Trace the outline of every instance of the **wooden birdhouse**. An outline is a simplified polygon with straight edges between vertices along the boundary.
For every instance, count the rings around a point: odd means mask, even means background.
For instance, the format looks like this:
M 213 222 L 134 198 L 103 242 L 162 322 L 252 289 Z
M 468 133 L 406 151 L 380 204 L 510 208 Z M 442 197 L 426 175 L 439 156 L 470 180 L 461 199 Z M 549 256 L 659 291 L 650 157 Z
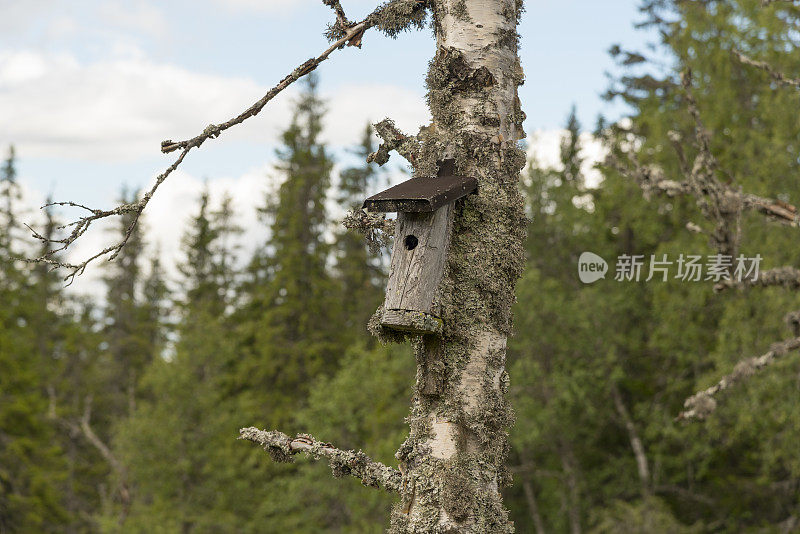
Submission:
M 385 328 L 419 334 L 441 334 L 443 323 L 438 313 L 436 293 L 443 275 L 452 224 L 455 201 L 477 190 L 477 178 L 454 175 L 454 160 L 446 160 L 440 163 L 438 176 L 413 178 L 366 199 L 363 207 L 372 212 L 397 212 L 396 231 L 381 323 Z

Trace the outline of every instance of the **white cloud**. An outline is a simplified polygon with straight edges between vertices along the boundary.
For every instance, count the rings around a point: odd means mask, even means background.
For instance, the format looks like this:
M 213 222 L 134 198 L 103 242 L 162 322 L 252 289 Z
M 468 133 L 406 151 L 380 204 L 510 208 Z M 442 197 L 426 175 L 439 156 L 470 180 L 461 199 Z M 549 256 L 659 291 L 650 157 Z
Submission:
M 0 131 L 0 144 L 14 143 L 30 157 L 42 156 L 98 160 L 128 160 L 157 153 L 159 143 L 162 139 L 191 137 L 200 132 L 209 122 L 226 120 L 259 98 L 265 89 L 251 80 L 239 78 L 227 78 L 193 72 L 179 67 L 133 58 L 82 64 L 71 56 L 26 52 L 0 52 L 0 115 L 3 119 L 3 127 Z M 227 134 L 227 138 L 246 138 L 264 142 L 269 140 L 262 120 L 258 127 L 246 124 Z M 266 117 L 272 125 L 285 124 L 290 116 L 284 106 L 275 106 Z
M 131 52 L 127 58 L 84 63 L 67 54 L 48 54 L 32 51 L 0 52 L 0 116 L 4 119 L 0 133 L 0 145 L 14 143 L 28 157 L 57 157 L 88 160 L 125 161 L 158 154 L 158 144 L 165 139 L 186 139 L 198 134 L 211 122 L 222 122 L 236 115 L 262 96 L 267 88 L 248 78 L 229 78 L 195 72 L 169 64 L 157 63 Z M 401 128 L 414 132 L 430 119 L 422 98 L 412 91 L 389 85 L 372 84 L 341 86 L 328 96 L 325 138 L 335 146 L 347 146 L 358 142 L 366 122 L 380 120 L 389 112 Z M 279 133 L 290 121 L 292 95 L 297 91 L 293 86 L 270 103 L 263 113 L 226 132 L 215 144 L 245 141 L 267 145 L 275 143 Z
M 285 14 L 298 11 L 312 6 L 326 9 L 319 0 L 212 0 L 212 2 L 227 10 L 266 12 Z M 346 9 L 366 4 L 375 7 L 380 3 L 373 0 L 352 0 L 344 5 Z
M 147 262 L 157 251 L 171 286 L 179 288 L 180 277 L 177 266 L 184 258 L 181 240 L 192 218 L 198 212 L 198 199 L 206 184 L 210 193 L 212 210 L 218 208 L 224 194 L 231 196 L 235 222 L 245 231 L 234 244 L 240 247 L 238 253 L 241 266 L 257 248 L 267 240 L 268 228 L 258 220 L 256 208 L 263 204 L 266 193 L 273 182 L 270 166 L 264 165 L 252 169 L 239 176 L 229 176 L 206 181 L 178 170 L 161 186 L 145 211 L 141 223 L 148 246 L 141 266 L 147 271 Z M 79 263 L 119 240 L 119 218 L 110 218 L 97 223 L 75 243 L 66 256 L 68 262 Z M 70 290 L 76 293 L 90 296 L 98 302 L 103 301 L 105 291 L 102 279 L 107 255 L 92 262 L 83 275 L 76 278 Z M 43 194 L 26 186 L 25 176 L 20 176 L 20 182 L 23 186 L 23 219 L 35 227 L 42 223 L 43 217 L 39 208 L 46 200 Z M 17 236 L 27 255 L 34 256 L 36 243 L 26 232 Z M 59 209 L 58 216 L 62 221 L 69 221 L 80 215 L 80 210 Z
M 313 4 L 317 4 L 316 0 L 213 0 L 214 3 L 225 9 L 235 11 L 244 11 L 242 10 L 280 13 L 284 14 L 305 8 Z
M 155 5 L 144 1 L 132 2 L 110 2 L 106 0 L 99 5 L 98 14 L 105 24 L 119 29 L 133 31 L 158 37 L 162 37 L 167 34 L 169 25 L 163 12 Z
M 24 2 L 16 0 L 0 0 L 0 13 L 2 13 L 2 17 L 0 17 L 0 32 L 6 36 L 17 34 L 25 31 L 30 24 L 46 15 L 52 6 L 52 2 L 48 0 L 25 0 Z
M 325 130 L 322 137 L 329 143 L 341 146 L 353 145 L 359 142 L 367 122 L 374 123 L 386 117 L 392 118 L 400 129 L 410 134 L 416 134 L 420 126 L 427 125 L 431 119 L 423 97 L 409 90 L 396 86 L 385 84 L 365 84 L 361 85 L 349 85 L 338 87 L 333 95 L 328 96 L 327 108 L 328 112 L 325 118 Z
M 560 147 L 562 138 L 568 132 L 563 129 L 552 129 L 548 130 L 538 130 L 529 135 L 528 159 L 534 158 L 542 167 L 549 167 L 560 170 L 562 166 L 560 160 Z M 605 158 L 606 150 L 600 141 L 589 132 L 580 133 L 580 140 L 582 149 L 581 155 L 584 159 L 582 171 L 586 179 L 586 183 L 591 187 L 597 186 L 602 179 L 602 174 L 593 166 Z

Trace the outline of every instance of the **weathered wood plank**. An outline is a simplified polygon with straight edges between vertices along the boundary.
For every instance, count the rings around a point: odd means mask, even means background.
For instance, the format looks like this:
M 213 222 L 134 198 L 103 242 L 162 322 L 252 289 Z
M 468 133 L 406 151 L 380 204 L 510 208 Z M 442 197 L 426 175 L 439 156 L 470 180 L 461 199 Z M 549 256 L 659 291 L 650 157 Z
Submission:
M 384 327 L 404 332 L 416 334 L 441 334 L 443 327 L 443 322 L 440 318 L 430 314 L 413 310 L 404 310 L 393 309 L 384 311 L 381 322 Z
M 436 294 L 443 275 L 454 210 L 454 203 L 450 203 L 431 213 L 398 213 L 395 240 L 385 298 L 383 325 L 398 330 L 437 333 L 441 332 L 441 326 L 422 318 L 427 315 L 438 319 L 438 311 L 435 307 Z M 395 311 L 406 311 L 415 313 L 389 313 Z
M 458 199 L 476 190 L 478 184 L 477 179 L 473 177 L 449 175 L 442 175 L 436 178 L 430 177 L 423 177 L 413 178 L 370 197 L 365 200 L 363 207 L 370 211 L 383 212 L 432 212 L 445 204 L 454 202 Z

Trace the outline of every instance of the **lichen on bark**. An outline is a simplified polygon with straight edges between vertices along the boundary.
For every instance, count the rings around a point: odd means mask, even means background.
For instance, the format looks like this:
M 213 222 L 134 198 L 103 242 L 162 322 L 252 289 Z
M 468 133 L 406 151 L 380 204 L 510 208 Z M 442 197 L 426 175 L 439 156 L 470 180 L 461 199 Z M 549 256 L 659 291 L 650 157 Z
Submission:
M 388 36 L 393 38 L 405 31 L 424 28 L 427 17 L 428 0 L 407 0 L 403 1 L 397 1 L 387 2 L 372 14 L 367 20 L 370 25 L 374 24 L 374 26 Z
M 507 400 L 508 376 L 505 370 L 506 337 L 511 334 L 511 309 L 514 299 L 514 286 L 523 269 L 523 246 L 526 222 L 517 180 L 526 158 L 516 141 L 524 136 L 520 123 L 524 120 L 516 90 L 523 78 L 518 58 L 516 25 L 522 4 L 515 0 L 432 0 L 431 5 L 438 49 L 430 64 L 427 77 L 428 103 L 434 120 L 419 134 L 421 145 L 415 170 L 418 175 L 435 175 L 437 160 L 455 158 L 457 173 L 479 177 L 479 193 L 457 201 L 445 273 L 438 298 L 445 327 L 435 357 L 430 353 L 434 344 L 419 341 L 413 344 L 419 368 L 409 421 L 410 435 L 397 454 L 403 470 L 402 502 L 393 510 L 391 533 L 428 532 L 490 533 L 514 531 L 498 491 L 510 479 L 504 464 L 508 448 L 507 431 L 514 418 Z M 436 384 L 441 391 L 431 395 L 429 362 L 435 361 Z

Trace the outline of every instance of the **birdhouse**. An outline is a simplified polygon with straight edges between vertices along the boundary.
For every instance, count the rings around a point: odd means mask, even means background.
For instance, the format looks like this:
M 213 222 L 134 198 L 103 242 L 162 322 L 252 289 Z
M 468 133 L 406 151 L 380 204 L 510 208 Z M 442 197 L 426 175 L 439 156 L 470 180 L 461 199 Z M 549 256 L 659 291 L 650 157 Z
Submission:
M 477 178 L 454 175 L 454 159 L 440 162 L 438 176 L 413 178 L 366 199 L 363 207 L 372 212 L 397 212 L 396 230 L 381 324 L 388 329 L 418 334 L 441 334 L 443 323 L 438 313 L 436 294 L 443 275 L 452 224 L 455 201 L 477 190 Z

